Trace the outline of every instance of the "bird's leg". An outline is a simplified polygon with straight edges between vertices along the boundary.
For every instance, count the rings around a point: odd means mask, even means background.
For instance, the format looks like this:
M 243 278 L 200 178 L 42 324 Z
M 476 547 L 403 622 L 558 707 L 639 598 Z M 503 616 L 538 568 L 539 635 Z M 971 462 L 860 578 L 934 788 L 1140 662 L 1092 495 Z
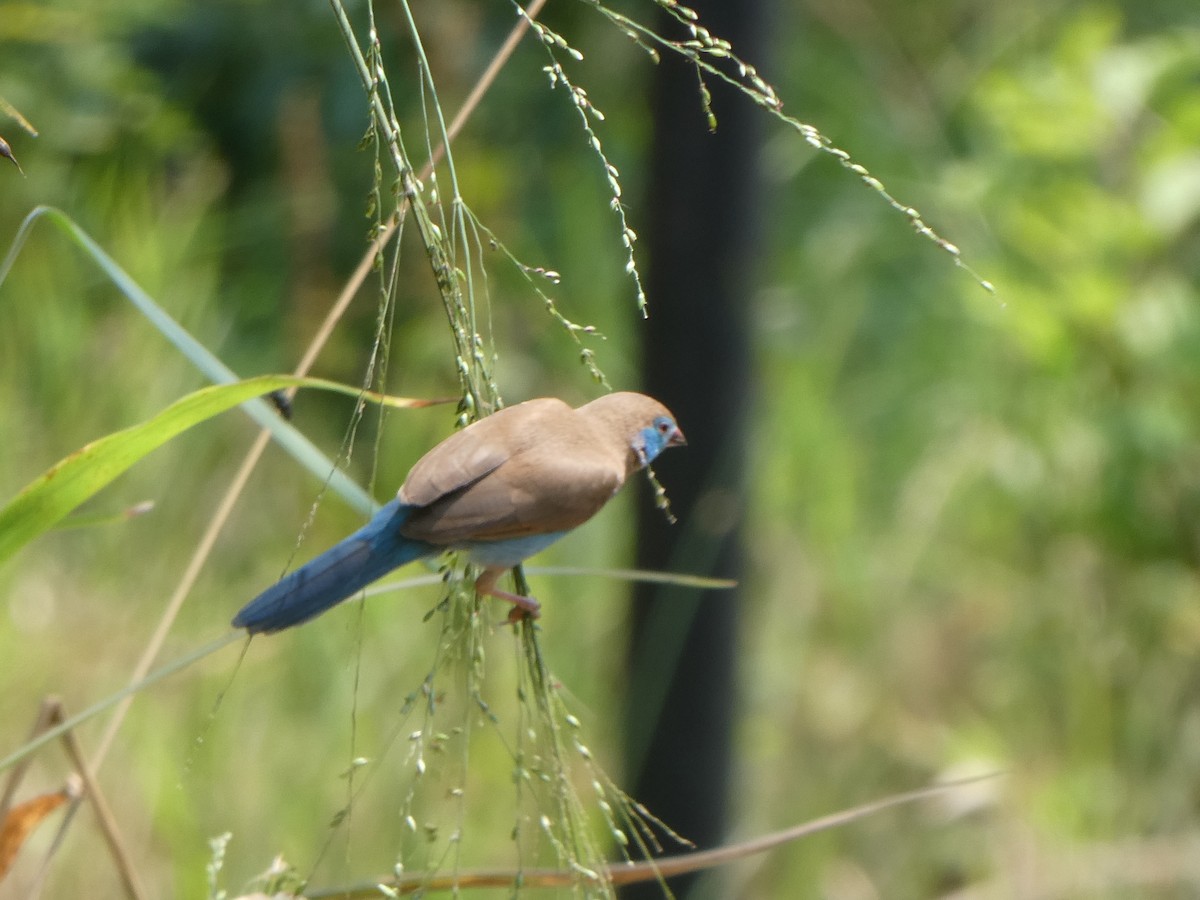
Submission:
M 504 591 L 494 585 L 506 568 L 486 568 L 475 581 L 475 591 L 482 596 L 492 596 L 512 603 L 513 607 L 508 618 L 510 622 L 516 622 L 528 618 L 538 618 L 540 614 L 540 604 L 535 598 Z

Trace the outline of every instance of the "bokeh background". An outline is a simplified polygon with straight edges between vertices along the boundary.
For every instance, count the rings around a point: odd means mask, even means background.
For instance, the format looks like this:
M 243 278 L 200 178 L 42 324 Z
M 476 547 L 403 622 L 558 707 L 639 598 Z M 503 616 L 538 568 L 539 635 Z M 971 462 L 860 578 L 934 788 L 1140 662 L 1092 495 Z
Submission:
M 1200 446 L 1200 13 L 1191 0 L 804 2 L 775 3 L 760 68 L 794 115 L 817 126 L 923 215 L 998 292 L 993 296 L 836 162 L 763 113 L 759 245 L 743 296 L 751 320 L 753 400 L 747 438 L 746 574 L 739 604 L 731 838 L 757 834 L 956 774 L 1003 770 L 1003 777 L 945 802 L 894 810 L 736 866 L 706 887 L 712 897 L 1193 897 L 1200 889 Z M 373 158 L 360 149 L 366 102 L 326 3 L 0 1 L 0 96 L 38 128 L 36 139 L 3 113 L 0 126 L 26 174 L 0 160 L 0 236 L 6 242 L 37 203 L 63 208 L 184 325 L 241 375 L 289 370 L 366 245 Z M 409 836 L 397 812 L 413 778 L 399 709 L 432 667 L 439 629 L 422 618 L 440 596 L 435 586 L 346 607 L 297 632 L 254 642 L 240 667 L 235 644 L 139 696 L 100 775 L 142 877 L 155 896 L 204 896 L 210 837 L 232 832 L 221 880 L 234 892 L 278 853 L 325 885 L 386 873 Z M 106 513 L 152 498 L 154 512 L 123 524 L 53 533 L 0 569 L 0 751 L 19 745 L 47 693 L 77 710 L 123 686 L 255 429 L 233 412 L 155 452 L 88 505 Z M 85 442 L 143 419 L 204 381 L 78 250 L 50 227 L 37 227 L 0 291 L 0 493 L 4 498 Z M 562 91 L 548 90 L 543 51 L 527 38 L 454 147 L 463 193 L 477 214 L 525 262 L 561 272 L 561 310 L 607 335 L 588 344 L 614 386 L 638 385 L 641 326 L 605 178 Z M 295 544 L 321 486 L 274 449 L 257 472 L 167 643 L 167 660 L 222 634 L 232 613 L 285 567 L 353 529 L 360 519 L 334 497 L 321 504 L 300 550 Z M 596 757 L 621 781 L 620 731 L 629 587 L 619 580 L 535 576 L 546 656 Z M 586 5 L 552 0 L 544 16 L 586 56 L 569 71 L 607 118 L 595 126 L 620 174 L 631 226 L 644 222 L 652 62 Z M 513 270 L 486 252 L 497 381 L 508 402 L 550 393 L 581 402 L 596 391 L 572 344 Z M 444 316 L 419 246 L 406 235 L 386 386 L 395 394 L 444 398 L 458 387 Z M 510 4 L 445 1 L 414 6 L 443 106 L 455 111 L 515 19 Z M 472 746 L 460 862 L 512 863 L 514 799 L 502 732 L 481 728 Z M 453 406 L 365 418 L 348 470 L 385 498 L 418 454 L 450 430 Z M 86 807 L 52 866 L 47 896 L 114 895 L 118 882 Z M 632 558 L 630 496 L 537 562 L 616 567 Z M 421 95 L 400 7 L 380 4 L 380 35 L 411 150 L 423 130 Z M 377 295 L 366 289 L 321 357 L 316 374 L 357 384 L 373 346 Z M 310 392 L 297 402 L 296 425 L 336 455 L 353 408 L 349 400 Z M 513 692 L 519 647 L 499 628 L 488 642 L 488 690 L 500 710 Z M 348 797 L 343 773 L 357 754 L 386 761 L 339 830 L 329 824 Z M 41 752 L 22 793 L 57 787 L 68 765 L 56 746 Z M 23 896 L 52 830 L 29 846 L 0 896 Z M 447 697 L 446 722 L 471 719 L 460 698 Z M 650 3 L 619 8 L 652 19 Z

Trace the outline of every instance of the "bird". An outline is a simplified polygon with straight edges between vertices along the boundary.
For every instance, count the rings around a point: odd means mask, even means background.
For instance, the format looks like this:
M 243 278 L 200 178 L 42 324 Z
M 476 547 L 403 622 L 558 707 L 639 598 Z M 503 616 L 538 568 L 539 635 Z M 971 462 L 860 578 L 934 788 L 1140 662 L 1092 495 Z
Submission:
M 615 495 L 630 475 L 650 464 L 664 450 L 687 442 L 673 415 L 661 402 L 638 392 L 614 392 L 575 408 L 556 398 L 533 399 L 501 409 L 461 429 L 432 448 L 413 465 L 399 491 L 363 527 L 269 587 L 242 608 L 231 622 L 251 634 L 278 632 L 314 618 L 400 566 L 450 550 L 460 551 L 481 570 L 475 582 L 476 593 L 513 603 L 510 620 L 538 617 L 541 605 L 534 599 L 497 588 L 498 577 L 590 519 Z

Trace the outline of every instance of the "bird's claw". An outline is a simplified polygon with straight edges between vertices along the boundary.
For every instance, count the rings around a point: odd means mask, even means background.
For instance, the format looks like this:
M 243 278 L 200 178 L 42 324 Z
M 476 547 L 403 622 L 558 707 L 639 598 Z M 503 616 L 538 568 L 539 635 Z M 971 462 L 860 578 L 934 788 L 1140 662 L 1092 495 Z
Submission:
M 514 624 L 519 622 L 538 618 L 540 614 L 540 604 L 535 598 L 501 590 L 494 585 L 500 570 L 487 570 L 477 579 L 475 587 L 478 594 L 482 596 L 490 596 L 513 604 L 506 621 Z
M 540 603 L 535 598 L 518 595 L 512 595 L 506 598 L 513 604 L 507 617 L 507 622 L 515 625 L 522 622 L 535 620 L 540 617 Z

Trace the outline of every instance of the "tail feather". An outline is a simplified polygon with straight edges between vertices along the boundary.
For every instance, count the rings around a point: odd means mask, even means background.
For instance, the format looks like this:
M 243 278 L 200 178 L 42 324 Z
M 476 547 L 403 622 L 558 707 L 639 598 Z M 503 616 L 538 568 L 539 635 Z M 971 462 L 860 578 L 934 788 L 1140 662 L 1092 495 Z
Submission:
M 394 500 L 382 508 L 364 527 L 267 589 L 238 612 L 231 624 L 236 628 L 245 628 L 250 634 L 275 632 L 307 621 L 356 593 L 388 572 L 411 561 L 436 551 L 433 545 L 403 537 L 398 530 L 414 508 Z

